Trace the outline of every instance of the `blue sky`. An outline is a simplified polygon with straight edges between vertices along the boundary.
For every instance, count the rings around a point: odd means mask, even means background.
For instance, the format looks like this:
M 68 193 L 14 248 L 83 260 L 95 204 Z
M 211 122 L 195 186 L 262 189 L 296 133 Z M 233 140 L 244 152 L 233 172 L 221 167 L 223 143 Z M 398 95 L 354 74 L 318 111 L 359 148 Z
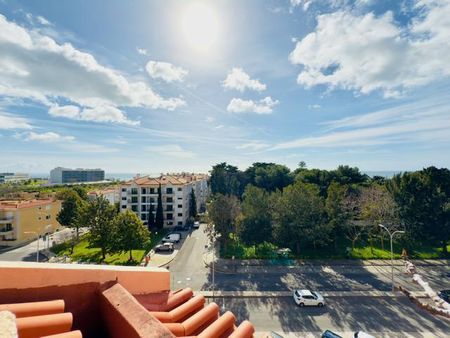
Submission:
M 357 166 L 364 170 L 414 170 L 430 165 L 450 167 L 450 2 L 445 0 L 372 1 L 368 0 L 312 0 L 232 1 L 228 0 L 156 1 L 104 1 L 0 1 L 0 171 L 46 172 L 55 166 L 104 168 L 108 172 L 152 173 L 183 170 L 206 172 L 215 163 L 226 161 L 243 168 L 257 161 L 277 162 L 295 168 L 300 160 L 309 166 L 330 169 L 342 164 Z

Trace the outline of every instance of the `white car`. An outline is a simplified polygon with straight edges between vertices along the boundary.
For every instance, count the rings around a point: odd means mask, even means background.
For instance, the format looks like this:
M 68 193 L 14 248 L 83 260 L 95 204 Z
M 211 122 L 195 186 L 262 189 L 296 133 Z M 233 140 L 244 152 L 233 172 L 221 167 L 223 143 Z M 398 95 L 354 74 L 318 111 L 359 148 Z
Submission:
M 193 226 L 194 229 L 198 229 L 200 226 L 200 222 L 199 221 L 195 221 L 193 225 Z
M 173 243 L 177 243 L 179 242 L 181 238 L 181 234 L 177 233 L 171 233 L 162 239 L 162 243 L 167 243 L 165 242 Z
M 296 304 L 302 307 L 305 306 L 316 306 L 321 307 L 325 305 L 325 301 L 321 294 L 317 292 L 312 292 L 309 290 L 295 290 L 293 294 L 293 297 Z

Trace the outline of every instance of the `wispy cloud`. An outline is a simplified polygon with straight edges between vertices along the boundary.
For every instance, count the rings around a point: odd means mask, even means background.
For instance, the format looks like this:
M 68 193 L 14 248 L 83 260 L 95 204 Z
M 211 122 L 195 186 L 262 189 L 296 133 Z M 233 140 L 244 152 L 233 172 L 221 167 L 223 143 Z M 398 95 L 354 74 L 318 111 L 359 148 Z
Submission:
M 271 114 L 274 108 L 279 102 L 278 100 L 274 100 L 268 96 L 263 99 L 258 101 L 250 100 L 245 100 L 238 98 L 233 98 L 230 102 L 227 107 L 227 112 L 238 113 L 246 113 L 267 114 Z
M 72 136 L 64 136 L 54 132 L 48 132 L 42 133 L 30 132 L 26 134 L 25 140 L 28 141 L 33 141 L 46 142 L 50 143 L 68 141 L 70 142 L 75 140 L 76 139 Z
M 138 53 L 138 54 L 143 55 L 148 55 L 148 53 L 147 49 L 143 48 L 141 48 L 137 47 L 136 49 Z
M 183 149 L 180 145 L 174 144 L 167 144 L 163 145 L 148 146 L 145 149 L 150 152 L 159 154 L 159 155 L 167 157 L 171 157 L 183 159 L 188 159 L 193 158 L 196 156 L 194 152 Z
M 0 111 L 0 129 L 8 129 L 12 130 L 21 129 L 31 129 L 33 128 L 28 119 L 23 118 L 12 114 Z
M 163 80 L 170 83 L 175 81 L 178 82 L 182 82 L 187 75 L 188 71 L 180 67 L 178 67 L 172 64 L 167 62 L 155 61 L 149 61 L 146 66 L 146 69 L 150 77 Z
M 254 141 L 254 142 L 245 143 L 240 145 L 236 146 L 236 149 L 240 149 L 256 151 L 267 149 L 270 145 L 267 143 Z

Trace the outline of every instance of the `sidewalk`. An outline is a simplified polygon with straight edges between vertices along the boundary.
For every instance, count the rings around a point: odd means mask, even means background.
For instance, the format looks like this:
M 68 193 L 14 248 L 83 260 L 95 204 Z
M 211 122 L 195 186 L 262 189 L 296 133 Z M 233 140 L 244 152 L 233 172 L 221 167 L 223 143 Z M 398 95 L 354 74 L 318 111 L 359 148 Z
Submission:
M 265 298 L 288 297 L 292 297 L 292 291 L 222 291 L 218 290 L 214 292 L 214 297 L 223 298 Z M 324 291 L 320 293 L 325 297 L 336 297 L 340 298 L 345 297 L 406 297 L 403 293 L 399 291 L 395 292 L 385 291 Z M 212 291 L 195 291 L 195 294 L 202 295 L 207 298 L 212 298 L 213 294 Z M 412 292 L 415 296 L 421 298 L 426 297 L 426 294 L 423 292 Z
M 155 253 L 153 250 L 149 252 L 150 256 L 150 260 L 148 264 L 147 263 L 147 267 L 161 267 L 165 265 L 170 263 L 176 256 L 179 251 L 178 249 L 175 249 L 172 253 L 168 254 L 159 253 Z M 143 265 L 142 262 L 141 265 Z

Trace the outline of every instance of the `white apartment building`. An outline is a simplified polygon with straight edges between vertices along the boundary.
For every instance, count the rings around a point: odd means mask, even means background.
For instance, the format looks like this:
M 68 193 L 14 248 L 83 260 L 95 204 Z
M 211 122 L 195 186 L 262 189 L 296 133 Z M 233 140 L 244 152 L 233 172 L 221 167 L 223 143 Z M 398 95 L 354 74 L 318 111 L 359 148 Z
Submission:
M 169 174 L 154 178 L 146 176 L 144 177 L 137 177 L 121 186 L 120 193 L 120 211 L 131 210 L 135 212 L 145 224 L 147 224 L 150 205 L 153 205 L 153 211 L 155 217 L 158 200 L 158 189 L 161 184 L 163 213 L 164 217 L 164 226 L 169 227 L 179 225 L 185 225 L 189 217 L 189 207 L 191 190 L 193 190 L 196 197 L 197 212 L 205 209 L 208 192 L 207 175 L 197 174 L 185 174 Z

